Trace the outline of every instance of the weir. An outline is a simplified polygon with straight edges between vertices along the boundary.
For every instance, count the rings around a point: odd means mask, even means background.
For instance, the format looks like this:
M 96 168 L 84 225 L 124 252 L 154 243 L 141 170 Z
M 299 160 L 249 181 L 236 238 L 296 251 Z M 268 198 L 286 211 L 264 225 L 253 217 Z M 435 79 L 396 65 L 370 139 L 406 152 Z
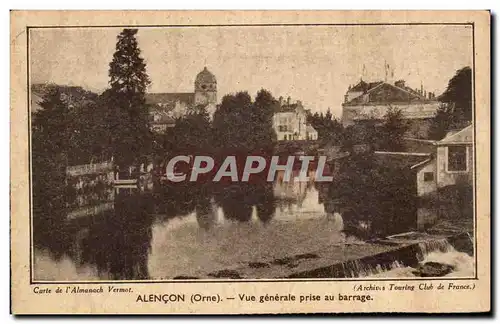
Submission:
M 287 278 L 350 278 L 365 277 L 398 268 L 410 267 L 414 268 L 419 266 L 431 252 L 441 252 L 443 253 L 456 251 L 459 252 L 464 252 L 471 256 L 473 251 L 474 244 L 469 233 L 462 233 L 455 236 L 419 242 L 408 245 L 385 252 L 369 256 L 354 260 L 350 260 L 324 267 L 299 272 L 288 275 Z

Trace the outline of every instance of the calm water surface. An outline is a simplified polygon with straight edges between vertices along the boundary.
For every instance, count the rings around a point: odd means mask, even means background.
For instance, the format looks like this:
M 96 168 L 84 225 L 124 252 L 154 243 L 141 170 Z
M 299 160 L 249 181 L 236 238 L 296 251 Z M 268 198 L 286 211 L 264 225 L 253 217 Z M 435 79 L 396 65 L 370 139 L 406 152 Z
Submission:
M 308 253 L 319 253 L 327 247 L 341 254 L 343 244 L 363 244 L 362 249 L 370 249 L 370 245 L 363 242 L 375 234 L 408 231 L 408 225 L 395 226 L 392 220 L 371 220 L 364 215 L 355 217 L 347 212 L 345 206 L 328 197 L 329 188 L 334 184 L 324 185 L 300 182 L 285 183 L 279 180 L 273 184 L 259 185 L 242 184 L 217 188 L 192 184 L 143 190 L 128 188 L 108 188 L 104 194 L 77 197 L 78 203 L 59 211 L 34 212 L 35 227 L 34 274 L 35 280 L 89 280 L 110 279 L 114 280 L 171 279 L 178 276 L 206 278 L 208 273 L 224 269 L 232 269 L 246 266 L 250 263 L 268 263 L 278 258 Z

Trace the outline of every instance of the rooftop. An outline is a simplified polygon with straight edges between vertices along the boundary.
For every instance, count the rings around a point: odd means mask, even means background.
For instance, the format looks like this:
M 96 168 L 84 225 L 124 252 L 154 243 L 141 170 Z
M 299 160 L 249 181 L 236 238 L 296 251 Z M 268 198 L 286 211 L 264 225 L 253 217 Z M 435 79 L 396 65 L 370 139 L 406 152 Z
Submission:
M 164 105 L 175 105 L 176 101 L 190 105 L 194 103 L 194 93 L 147 93 L 145 97 L 146 97 L 146 104 L 153 105 L 163 104 Z
M 216 80 L 215 75 L 208 70 L 207 67 L 203 67 L 205 68 L 200 72 L 199 72 L 197 76 L 196 75 L 195 83 L 216 83 Z

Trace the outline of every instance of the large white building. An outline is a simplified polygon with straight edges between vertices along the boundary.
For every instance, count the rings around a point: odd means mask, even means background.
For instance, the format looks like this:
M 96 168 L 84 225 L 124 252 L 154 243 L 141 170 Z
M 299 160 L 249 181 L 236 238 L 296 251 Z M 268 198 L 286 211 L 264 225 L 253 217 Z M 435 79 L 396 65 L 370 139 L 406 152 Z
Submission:
M 318 133 L 312 126 L 307 123 L 307 112 L 300 101 L 291 104 L 289 99 L 285 104 L 280 103 L 278 111 L 276 111 L 273 117 L 273 126 L 276 132 L 278 141 L 295 140 L 318 140 Z

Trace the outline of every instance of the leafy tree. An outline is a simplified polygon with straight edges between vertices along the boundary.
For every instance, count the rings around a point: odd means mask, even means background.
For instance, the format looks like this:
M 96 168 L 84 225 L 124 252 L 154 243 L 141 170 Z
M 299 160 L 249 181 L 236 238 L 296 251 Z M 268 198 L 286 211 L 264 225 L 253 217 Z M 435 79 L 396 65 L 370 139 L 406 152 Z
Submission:
M 472 119 L 472 71 L 470 67 L 464 67 L 456 72 L 456 74 L 450 79 L 446 90 L 438 99 L 440 101 L 449 105 L 452 113 L 452 122 L 455 124 L 461 124 L 465 122 L 470 122 Z
M 431 123 L 428 138 L 435 140 L 441 140 L 451 128 L 462 128 L 472 120 L 472 72 L 470 67 L 464 67 L 456 72 L 456 74 L 450 79 L 446 90 L 438 99 L 442 103 L 438 109 Z
M 445 104 L 441 104 L 438 109 L 431 123 L 429 130 L 428 137 L 433 140 L 440 140 L 444 138 L 446 134 L 449 129 L 452 122 L 452 113 L 449 108 L 449 106 Z
M 130 165 L 141 155 L 149 153 L 152 135 L 149 129 L 147 108 L 145 104 L 145 93 L 151 82 L 146 72 L 146 65 L 140 51 L 136 37 L 138 29 L 124 29 L 117 37 L 116 49 L 109 67 L 110 87 L 102 97 L 108 109 L 108 125 L 111 136 L 111 145 L 116 160 L 119 165 Z
M 109 137 L 105 123 L 106 117 L 106 112 L 105 108 L 101 106 L 98 100 L 81 103 L 75 110 L 71 111 L 72 124 L 70 135 L 71 149 L 72 153 L 70 157 L 70 164 L 85 164 L 93 162 L 108 160 L 112 154 L 106 153 L 110 150 L 106 141 Z
M 214 114 L 214 119 L 213 123 L 214 131 L 214 136 L 217 141 L 217 146 L 224 149 L 249 151 L 253 149 L 253 130 L 249 123 L 252 119 L 252 101 L 248 92 L 239 92 L 235 94 L 225 95 L 222 99 L 220 106 Z
M 273 128 L 273 116 L 279 104 L 269 91 L 262 89 L 257 93 L 252 109 L 252 114 L 249 126 L 254 128 L 253 137 L 254 145 L 260 145 L 264 149 L 272 149 L 274 146 L 277 140 L 276 134 Z
M 241 92 L 224 96 L 219 107 L 214 115 L 213 128 L 214 126 L 214 137 L 217 141 L 216 145 L 221 149 L 232 151 L 233 150 L 242 152 L 261 151 L 271 152 L 276 142 L 276 136 L 273 126 L 273 116 L 278 104 L 278 102 L 269 91 L 262 89 L 257 93 L 254 103 L 247 92 Z
M 410 127 L 403 117 L 401 110 L 390 107 L 384 117 L 384 121 L 379 130 L 380 134 L 380 141 L 379 145 L 380 149 L 391 151 L 395 152 L 404 150 L 404 144 L 403 137 Z
M 165 137 L 167 145 L 165 148 L 169 151 L 175 154 L 210 154 L 213 146 L 212 132 L 209 115 L 205 108 L 200 108 L 178 119 L 173 129 L 167 133 Z
M 106 132 L 105 118 L 106 120 L 105 109 L 100 108 L 97 94 L 77 86 L 69 86 L 53 84 L 32 84 L 32 90 L 38 93 L 44 98 L 48 98 L 51 94 L 58 93 L 58 100 L 66 107 L 67 113 L 64 127 L 67 131 L 67 142 L 65 147 L 68 152 L 67 156 L 69 165 L 84 164 L 105 160 L 110 158 L 105 153 L 107 146 L 103 141 L 109 137 Z M 43 121 L 39 119 L 38 127 L 45 126 Z M 50 123 L 62 122 L 60 120 L 54 119 Z
M 43 108 L 34 113 L 33 120 L 32 142 L 33 180 L 33 196 L 35 209 L 39 209 L 43 206 L 50 208 L 62 208 L 65 180 L 65 170 L 68 163 L 68 158 L 70 150 L 70 142 L 69 137 L 70 129 L 69 125 L 70 121 L 68 107 L 62 100 L 58 89 L 53 87 L 44 97 L 40 105 Z
M 306 121 L 314 127 L 318 133 L 318 138 L 321 142 L 326 143 L 331 143 L 335 144 L 341 142 L 343 137 L 343 127 L 340 121 L 333 117 L 333 116 L 329 108 L 324 115 L 321 111 L 321 115 L 317 112 L 313 114 L 309 114 Z
M 353 125 L 347 127 L 342 131 L 341 136 L 339 141 L 342 146 L 342 149 L 348 151 L 352 151 L 355 144 L 356 145 L 368 145 L 370 151 L 378 147 L 380 140 L 381 135 L 379 131 L 379 127 L 376 125 L 380 122 L 374 118 L 365 120 L 361 123 L 357 123 Z
M 326 113 L 325 115 L 325 119 L 328 120 L 332 120 L 333 116 L 330 110 L 330 108 L 328 108 Z

